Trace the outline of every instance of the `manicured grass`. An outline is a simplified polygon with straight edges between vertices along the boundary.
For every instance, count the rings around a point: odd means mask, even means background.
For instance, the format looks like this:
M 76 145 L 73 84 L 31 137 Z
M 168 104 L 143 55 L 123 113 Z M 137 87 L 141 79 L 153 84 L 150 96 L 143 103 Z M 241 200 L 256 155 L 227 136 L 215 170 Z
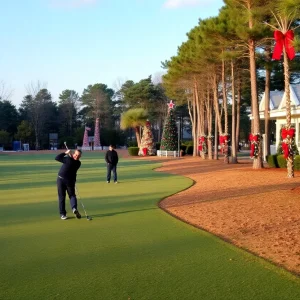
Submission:
M 120 184 L 106 183 L 105 176 L 106 171 L 103 156 L 98 153 L 84 153 L 81 168 L 78 175 L 78 190 L 89 215 L 93 216 L 93 221 L 88 221 L 84 218 L 78 221 L 69 212 L 70 219 L 63 221 L 59 219 L 56 190 L 56 176 L 60 165 L 51 154 L 21 155 L 0 155 L 0 243 L 1 247 L 0 266 L 0 299 L 39 299 L 55 299 L 156 300 L 160 299 L 215 300 L 247 300 L 300 299 L 300 280 L 289 273 L 230 245 L 211 235 L 194 228 L 175 219 L 159 209 L 156 202 L 193 184 L 189 179 L 153 171 L 159 165 L 152 162 L 121 159 L 118 170 Z

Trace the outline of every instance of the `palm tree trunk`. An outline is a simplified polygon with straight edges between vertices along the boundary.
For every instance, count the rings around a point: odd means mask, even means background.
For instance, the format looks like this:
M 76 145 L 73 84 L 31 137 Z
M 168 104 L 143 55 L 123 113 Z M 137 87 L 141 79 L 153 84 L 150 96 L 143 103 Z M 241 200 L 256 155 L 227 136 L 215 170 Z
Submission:
M 195 97 L 197 112 L 197 122 L 196 141 L 197 141 L 196 146 L 196 152 L 195 156 L 199 155 L 198 154 L 199 138 L 201 131 L 201 117 L 200 102 L 199 98 L 197 82 L 195 76 L 194 79 L 194 83 Z
M 223 98 L 224 116 L 225 125 L 224 128 L 224 133 L 227 134 L 228 134 L 228 115 L 227 98 L 227 90 L 226 86 L 225 71 L 225 62 L 223 58 L 222 63 L 222 88 Z
M 235 89 L 235 84 L 234 63 L 232 59 L 231 62 L 231 72 L 232 90 L 232 135 L 231 139 L 232 143 L 231 147 L 232 149 L 231 158 L 232 156 L 231 162 L 233 163 L 237 163 L 237 154 L 236 135 L 236 130 L 235 132 L 236 124 L 236 108 Z
M 267 156 L 270 155 L 270 115 L 269 111 L 270 101 L 270 77 L 271 73 L 269 69 L 267 68 L 266 67 L 266 72 L 265 91 L 265 114 L 264 112 L 265 120 L 265 145 L 266 153 L 265 153 Z
M 240 139 L 239 141 L 240 135 L 240 116 L 241 98 L 241 80 L 240 75 L 239 73 L 237 92 L 237 110 L 236 127 L 236 145 L 239 145 Z
M 249 50 L 250 68 L 251 90 L 251 101 L 252 107 L 253 125 L 253 129 L 252 133 L 255 134 L 260 134 L 260 129 L 259 108 L 258 104 L 257 83 L 256 69 L 255 52 L 255 42 L 252 38 L 249 41 Z M 253 169 L 259 169 L 263 168 L 262 153 L 262 149 L 260 139 L 258 142 L 258 155 L 254 158 L 253 163 Z
M 215 132 L 214 147 L 214 159 L 217 160 L 219 159 L 218 154 L 218 118 L 216 112 L 215 115 Z
M 140 132 L 140 128 L 138 127 L 133 128 L 135 129 L 135 131 L 137 142 L 138 148 L 140 148 L 141 141 Z
M 291 128 L 291 113 L 290 92 L 290 79 L 289 66 L 288 57 L 286 52 L 284 48 L 283 54 L 284 58 L 284 70 L 285 86 L 286 106 L 286 124 L 287 122 L 286 128 L 289 129 Z M 287 168 L 288 178 L 293 178 L 294 176 L 294 160 L 293 153 L 290 152 L 290 153 L 287 159 Z M 292 137 L 288 137 L 288 144 L 291 145 L 292 141 Z
M 212 105 L 211 101 L 212 101 L 210 92 L 211 91 L 207 90 L 207 94 L 206 107 L 207 114 L 208 130 L 207 142 L 208 148 L 208 159 L 212 160 L 213 159 L 212 146 Z
M 267 64 L 265 69 L 266 73 L 265 86 L 265 115 L 264 113 L 265 119 L 265 145 L 266 153 L 265 153 L 267 156 L 270 155 L 270 115 L 269 111 L 270 101 L 270 85 L 271 71 L 271 67 L 269 66 L 271 59 L 271 48 L 268 46 L 266 49 L 266 60 Z
M 194 120 L 192 132 L 193 132 L 193 146 L 194 144 L 193 151 L 193 156 L 197 156 L 197 150 L 198 152 L 197 143 L 197 127 L 196 110 L 196 97 L 195 92 L 196 94 L 195 88 L 193 88 L 193 101 L 192 106 L 193 120 Z

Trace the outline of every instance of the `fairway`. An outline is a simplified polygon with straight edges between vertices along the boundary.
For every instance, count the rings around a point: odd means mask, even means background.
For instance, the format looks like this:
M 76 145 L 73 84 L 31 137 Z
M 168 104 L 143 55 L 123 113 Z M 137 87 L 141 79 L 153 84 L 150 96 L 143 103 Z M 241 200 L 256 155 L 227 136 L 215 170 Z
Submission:
M 265 261 L 222 241 L 218 238 L 175 219 L 157 207 L 158 201 L 170 195 L 189 187 L 193 183 L 190 179 L 154 171 L 160 164 L 152 162 L 121 159 L 118 166 L 118 178 L 120 184 L 106 183 L 106 169 L 103 154 L 97 153 L 84 153 L 81 159 L 82 165 L 78 172 L 77 188 L 88 214 L 93 217 L 93 221 L 87 221 L 79 203 L 78 207 L 84 218 L 78 220 L 72 215 L 68 198 L 66 204 L 69 220 L 61 220 L 58 211 L 56 179 L 60 164 L 54 160 L 55 154 L 33 154 L 22 155 L 0 154 L 0 240 L 1 246 L 0 269 L 0 299 L 7 300 L 30 299 L 76 299 L 131 300 L 199 300 L 270 300 L 293 300 L 300 299 L 300 280 L 291 274 Z

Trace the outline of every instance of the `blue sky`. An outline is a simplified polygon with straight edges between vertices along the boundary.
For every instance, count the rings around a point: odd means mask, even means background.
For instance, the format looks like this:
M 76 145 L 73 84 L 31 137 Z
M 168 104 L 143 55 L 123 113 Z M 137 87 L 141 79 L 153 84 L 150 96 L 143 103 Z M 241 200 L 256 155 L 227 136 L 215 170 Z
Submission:
M 10 100 L 18 107 L 27 92 L 27 86 L 38 81 L 44 83 L 56 101 L 60 93 L 65 89 L 75 89 L 80 95 L 87 85 L 97 83 L 105 83 L 111 88 L 116 89 L 127 80 L 132 80 L 136 82 L 151 75 L 157 79 L 162 72 L 161 62 L 177 54 L 177 49 L 186 39 L 186 33 L 198 24 L 198 20 L 217 15 L 219 10 L 223 4 L 223 0 L 21 0 L 0 0 L 0 26 L 1 30 L 0 65 L 0 82 L 4 83 L 6 91 L 13 91 Z

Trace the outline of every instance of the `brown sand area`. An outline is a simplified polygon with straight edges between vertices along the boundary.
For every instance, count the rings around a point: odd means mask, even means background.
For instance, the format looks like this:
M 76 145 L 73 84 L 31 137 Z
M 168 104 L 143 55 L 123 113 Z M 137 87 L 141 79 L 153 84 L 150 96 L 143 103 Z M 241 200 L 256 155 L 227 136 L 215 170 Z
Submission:
M 194 181 L 194 185 L 188 189 L 178 193 L 161 201 L 160 207 L 174 216 L 194 226 L 214 234 L 235 245 L 276 264 L 300 276 L 300 195 L 298 187 L 300 187 L 300 172 L 295 172 L 295 178 L 287 178 L 287 170 L 266 168 L 259 170 L 252 170 L 252 160 L 243 160 L 238 164 L 224 164 L 222 160 L 204 160 L 200 158 L 185 157 L 181 159 L 167 160 L 158 171 L 170 173 L 189 177 Z

